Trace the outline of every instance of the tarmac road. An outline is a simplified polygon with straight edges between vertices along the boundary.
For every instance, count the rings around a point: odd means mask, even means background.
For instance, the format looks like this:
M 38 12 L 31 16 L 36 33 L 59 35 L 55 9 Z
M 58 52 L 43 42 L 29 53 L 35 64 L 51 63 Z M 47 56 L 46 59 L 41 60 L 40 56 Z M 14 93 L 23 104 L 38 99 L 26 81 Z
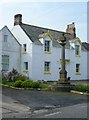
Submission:
M 17 90 L 3 87 L 2 90 L 2 109 L 3 107 L 2 116 L 4 118 L 87 118 L 87 96 L 83 95 L 74 94 L 70 93 L 66 93 L 52 92 L 36 91 L 24 90 Z

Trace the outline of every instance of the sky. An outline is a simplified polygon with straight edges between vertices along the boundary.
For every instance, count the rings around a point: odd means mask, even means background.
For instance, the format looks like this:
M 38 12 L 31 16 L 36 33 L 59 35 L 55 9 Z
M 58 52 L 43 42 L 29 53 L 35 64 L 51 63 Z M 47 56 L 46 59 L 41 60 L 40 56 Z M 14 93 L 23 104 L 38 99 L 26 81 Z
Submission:
M 58 0 L 53 1 L 55 0 L 40 1 L 42 0 L 37 1 L 33 0 L 34 1 L 26 0 L 1 0 L 0 5 L 0 17 L 1 15 L 0 24 L 0 29 L 6 25 L 7 25 L 10 30 L 13 28 L 14 19 L 14 15 L 17 14 L 22 14 L 22 22 L 27 24 L 34 25 L 42 27 L 49 28 L 56 30 L 63 31 L 65 32 L 68 24 L 72 24 L 70 23 L 75 22 L 76 32 L 77 37 L 79 37 L 82 42 L 88 42 L 87 39 L 87 1 L 85 0 L 80 0 L 82 1 L 76 0 L 74 2 L 70 0 L 68 1 L 66 0 L 66 2 L 62 0 L 58 1 Z

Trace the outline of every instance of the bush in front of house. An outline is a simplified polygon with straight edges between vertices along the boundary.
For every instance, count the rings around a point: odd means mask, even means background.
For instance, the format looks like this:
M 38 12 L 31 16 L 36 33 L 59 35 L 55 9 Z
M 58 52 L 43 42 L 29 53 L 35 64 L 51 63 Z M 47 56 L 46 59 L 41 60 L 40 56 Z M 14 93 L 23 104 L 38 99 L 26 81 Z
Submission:
M 18 80 L 14 82 L 14 87 L 16 87 L 21 88 L 22 86 L 23 81 L 19 80 Z
M 22 87 L 25 88 L 32 88 L 33 84 L 33 81 L 31 80 L 26 80 L 22 82 Z
M 33 82 L 32 87 L 35 88 L 40 88 L 41 86 L 40 87 L 41 83 L 36 81 L 37 82 Z
M 89 93 L 89 85 L 85 85 L 79 84 L 81 85 L 75 85 L 73 88 L 73 90 L 81 92 L 85 92 Z
M 18 71 L 13 68 L 13 70 L 9 72 L 1 71 L 2 75 L 2 83 L 5 84 L 8 82 L 14 82 L 18 80 L 20 80 L 24 81 L 28 79 L 28 77 L 19 73 L 18 72 Z

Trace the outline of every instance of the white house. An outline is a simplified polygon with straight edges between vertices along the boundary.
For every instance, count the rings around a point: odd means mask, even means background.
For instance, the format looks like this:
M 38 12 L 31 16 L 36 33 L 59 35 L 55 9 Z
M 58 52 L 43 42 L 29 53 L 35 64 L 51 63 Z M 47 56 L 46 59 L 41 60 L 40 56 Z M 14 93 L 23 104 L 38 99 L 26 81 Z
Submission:
M 62 48 L 60 44 L 59 45 L 59 40 L 62 34 L 65 33 L 66 41 L 65 51 L 66 57 L 65 55 L 66 61 L 66 68 L 68 77 L 71 77 L 71 80 L 84 80 L 89 79 L 89 77 L 87 73 L 87 54 L 89 50 L 88 47 L 86 48 L 89 44 L 88 43 L 84 44 L 82 44 L 81 40 L 77 37 L 76 36 L 75 26 L 74 23 L 68 25 L 66 31 L 67 32 L 63 32 L 46 28 L 26 24 L 22 23 L 22 15 L 20 14 L 18 14 L 14 16 L 14 25 L 12 30 L 11 31 L 13 34 L 15 39 L 11 40 L 14 42 L 15 40 L 15 44 L 14 45 L 11 41 L 10 43 L 12 47 L 13 44 L 13 48 L 19 52 L 13 52 L 13 50 L 14 49 L 10 48 L 11 51 L 9 55 L 12 55 L 16 57 L 11 61 L 10 67 L 14 61 L 14 63 L 15 63 L 13 67 L 19 71 L 21 73 L 28 76 L 30 78 L 34 80 L 45 80 L 49 81 L 58 80 L 60 76 L 59 73 L 59 72 L 61 68 L 61 61 L 62 63 L 61 56 L 61 50 Z M 6 49 L 6 53 L 8 53 L 7 51 Z M 17 46 L 18 48 L 18 49 L 16 48 Z M 5 54 L 4 51 L 3 54 Z
M 13 35 L 10 30 L 9 30 L 7 26 L 3 27 L 0 31 L 0 44 L 1 42 L 0 47 L 0 70 L 7 71 L 12 71 L 13 68 L 17 69 L 19 73 L 20 71 L 21 73 L 21 46 L 19 42 L 17 40 Z

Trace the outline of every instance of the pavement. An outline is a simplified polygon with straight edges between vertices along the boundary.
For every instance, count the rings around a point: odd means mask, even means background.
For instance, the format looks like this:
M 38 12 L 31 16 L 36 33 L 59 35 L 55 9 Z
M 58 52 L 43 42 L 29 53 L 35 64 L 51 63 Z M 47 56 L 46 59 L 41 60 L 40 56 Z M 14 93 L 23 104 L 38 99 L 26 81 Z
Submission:
M 86 95 L 80 95 L 71 93 L 67 93 L 51 92 L 38 91 L 22 90 L 17 90 L 9 88 L 3 87 L 2 90 L 2 104 L 0 101 L 0 108 L 2 108 L 2 117 L 5 118 L 87 118 L 87 106 L 88 102 L 87 99 L 88 99 Z M 1 96 L 1 92 L 0 94 Z

